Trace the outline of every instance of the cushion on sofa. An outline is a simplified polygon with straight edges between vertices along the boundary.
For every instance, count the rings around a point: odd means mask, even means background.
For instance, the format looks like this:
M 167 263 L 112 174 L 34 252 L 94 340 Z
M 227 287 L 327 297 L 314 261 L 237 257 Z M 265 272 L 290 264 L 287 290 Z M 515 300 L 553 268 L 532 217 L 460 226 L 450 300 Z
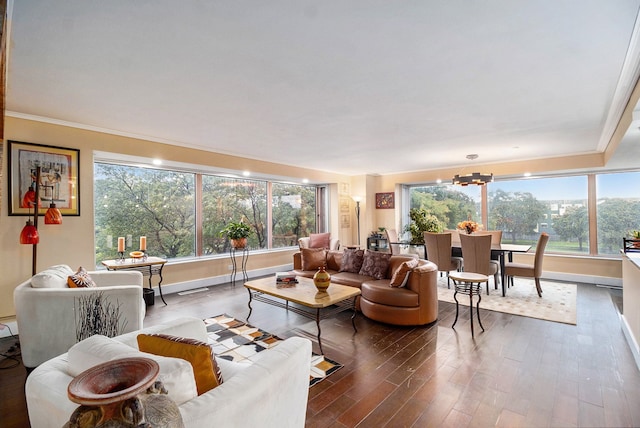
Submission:
M 342 264 L 343 256 L 343 251 L 331 250 L 326 252 L 326 266 L 328 270 L 339 271 Z
M 359 273 L 362 275 L 369 276 L 378 279 L 383 279 L 386 277 L 391 255 L 390 253 L 385 253 L 373 251 L 366 251 L 364 255 L 363 263 Z
M 410 274 L 414 268 L 418 266 L 418 261 L 419 260 L 415 259 L 405 261 L 398 266 L 393 272 L 390 283 L 390 287 L 404 287 L 406 284 Z
M 182 338 L 168 335 L 158 334 L 140 334 L 137 338 L 140 351 L 147 352 L 168 357 L 181 358 L 189 362 L 192 366 L 198 393 L 200 395 L 222 384 L 222 377 L 214 355 L 210 346 L 206 343 L 194 339 Z
M 69 275 L 74 273 L 72 269 L 67 265 L 54 265 L 34 275 L 31 280 L 31 288 L 68 288 L 67 280 Z
M 136 349 L 118 341 L 101 335 L 94 335 L 72 346 L 68 352 L 68 371 L 71 376 L 76 376 L 86 370 L 99 364 L 116 359 L 130 357 L 146 357 L 154 360 L 159 364 L 160 370 L 158 378 L 168 391 L 168 396 L 179 405 L 198 396 L 196 384 L 191 364 L 181 358 L 171 358 L 140 352 Z
M 307 249 L 300 249 L 301 254 L 302 270 L 316 270 L 321 267 L 326 267 L 326 250 L 322 248 L 311 248 Z
M 339 271 L 344 272 L 359 273 L 362 267 L 364 259 L 364 250 L 354 249 L 345 249 L 342 258 L 342 262 Z
M 320 248 L 329 249 L 330 247 L 331 233 L 319 233 L 317 234 L 310 234 L 309 248 Z
M 420 306 L 420 298 L 419 294 L 405 287 L 401 288 L 393 287 L 389 287 L 389 280 L 374 280 L 363 282 L 361 287 L 362 299 L 382 305 L 393 307 L 410 308 L 414 308 Z
M 89 274 L 86 269 L 81 266 L 76 272 L 68 276 L 67 283 L 70 288 L 89 288 L 96 287 L 95 283 Z

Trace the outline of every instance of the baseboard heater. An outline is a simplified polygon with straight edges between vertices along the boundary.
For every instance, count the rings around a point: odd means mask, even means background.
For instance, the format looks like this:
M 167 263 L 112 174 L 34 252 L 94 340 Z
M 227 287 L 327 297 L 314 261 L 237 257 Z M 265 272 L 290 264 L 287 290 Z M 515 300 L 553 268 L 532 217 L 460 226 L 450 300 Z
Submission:
M 183 291 L 184 292 L 178 292 L 177 294 L 181 296 L 197 293 L 205 291 L 207 291 L 210 289 L 205 287 L 206 288 L 201 288 Z

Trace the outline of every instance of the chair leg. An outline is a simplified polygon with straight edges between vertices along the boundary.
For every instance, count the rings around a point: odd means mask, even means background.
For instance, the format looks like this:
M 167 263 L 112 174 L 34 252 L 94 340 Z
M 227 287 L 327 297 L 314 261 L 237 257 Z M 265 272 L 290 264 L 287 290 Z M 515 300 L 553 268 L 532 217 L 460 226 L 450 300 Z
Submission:
M 459 304 L 457 298 L 457 292 L 458 291 L 454 292 L 454 296 L 453 296 L 456 303 L 456 314 L 454 322 L 452 326 L 452 328 L 454 328 L 457 322 L 459 313 Z
M 542 291 L 540 283 L 540 279 L 537 277 L 536 276 L 535 281 L 537 292 L 539 297 L 542 297 Z
M 494 275 L 494 286 L 496 290 L 498 289 L 499 281 L 499 274 L 497 271 Z
M 447 273 L 447 281 L 448 289 L 450 289 L 450 278 L 448 272 Z
M 469 305 L 470 303 L 470 323 L 472 338 L 474 337 L 473 315 L 473 293 L 474 292 L 470 291 L 469 296 L 470 300 Z M 471 289 L 473 286 L 471 283 L 470 285 Z M 477 293 L 480 295 L 481 293 L 482 292 Z
M 478 322 L 483 332 L 485 330 L 481 322 L 480 315 L 479 307 L 481 300 L 481 293 L 478 293 L 478 299 L 476 307 L 477 313 Z

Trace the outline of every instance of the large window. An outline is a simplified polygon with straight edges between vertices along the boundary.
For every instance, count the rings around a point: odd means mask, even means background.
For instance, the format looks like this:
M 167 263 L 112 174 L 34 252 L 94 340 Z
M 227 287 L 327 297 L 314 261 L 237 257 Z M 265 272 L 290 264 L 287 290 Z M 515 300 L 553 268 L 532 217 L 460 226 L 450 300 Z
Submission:
M 531 179 L 492 182 L 488 184 L 488 230 L 503 230 L 502 242 L 535 245 L 541 232 L 546 232 L 551 236 L 547 245 L 548 250 L 558 252 L 589 253 L 589 224 L 587 204 L 588 189 L 586 176 Z
M 273 247 L 284 247 L 297 245 L 297 241 L 299 237 L 308 236 L 316 231 L 316 188 L 311 186 L 306 186 L 290 184 L 273 183 L 272 188 L 272 215 Z
M 203 246 L 203 254 L 218 254 L 228 252 L 230 241 L 218 233 L 222 230 L 229 221 L 242 221 L 252 226 L 252 233 L 248 240 L 248 244 L 251 248 L 258 249 L 267 248 L 266 222 L 267 210 L 267 183 L 263 181 L 236 179 L 207 175 L 202 176 L 202 204 L 203 222 L 202 226 Z
M 126 237 L 127 251 L 139 250 L 139 236 L 147 236 L 147 250 L 151 254 L 169 258 L 189 257 L 195 255 L 195 174 L 99 163 L 95 163 L 94 168 L 96 260 L 112 259 L 115 254 L 114 242 L 121 236 Z
M 486 230 L 503 230 L 502 242 L 535 245 L 540 233 L 545 232 L 551 236 L 546 250 L 559 253 L 616 255 L 622 247 L 622 237 L 628 237 L 632 230 L 640 230 L 640 191 L 631 184 L 640 181 L 640 172 L 620 172 L 559 177 L 535 178 L 496 181 L 486 184 L 486 213 L 481 212 L 482 186 L 461 187 L 449 185 L 427 186 L 414 186 L 409 188 L 410 208 L 424 208 L 445 223 L 447 228 L 455 228 L 458 222 L 469 217 L 483 224 Z M 594 208 L 596 215 L 590 217 L 590 206 Z M 590 231 L 596 230 L 596 234 L 591 238 Z
M 316 186 L 288 184 L 258 180 L 238 179 L 206 174 L 119 165 L 97 161 L 94 165 L 96 261 L 115 257 L 117 237 L 126 236 L 127 252 L 137 250 L 140 236 L 147 236 L 147 249 L 150 254 L 171 259 L 228 253 L 230 242 L 219 233 L 229 221 L 243 221 L 251 226 L 252 232 L 248 242 L 251 249 L 264 249 L 296 246 L 298 239 L 325 227 L 316 223 L 317 213 Z
M 597 218 L 598 252 L 605 254 L 617 254 L 622 246 L 622 238 L 628 235 L 631 230 L 640 230 L 640 191 L 636 185 L 640 179 L 640 173 L 636 172 L 620 173 L 602 174 L 597 176 Z
M 436 216 L 443 224 L 445 229 L 456 229 L 458 223 L 470 218 L 481 223 L 480 203 L 481 199 L 480 188 L 477 186 L 470 186 L 438 185 L 436 186 L 419 186 L 410 188 L 410 208 L 425 209 L 428 213 Z

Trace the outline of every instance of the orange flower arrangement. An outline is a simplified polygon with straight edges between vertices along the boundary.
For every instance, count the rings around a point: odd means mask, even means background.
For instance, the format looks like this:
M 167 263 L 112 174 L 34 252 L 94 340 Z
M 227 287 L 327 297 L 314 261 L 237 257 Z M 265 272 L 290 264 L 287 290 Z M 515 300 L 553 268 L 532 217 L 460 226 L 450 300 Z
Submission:
M 475 222 L 470 220 L 466 220 L 468 221 L 463 221 L 458 223 L 456 228 L 463 230 L 468 234 L 470 234 L 482 228 L 482 226 Z

